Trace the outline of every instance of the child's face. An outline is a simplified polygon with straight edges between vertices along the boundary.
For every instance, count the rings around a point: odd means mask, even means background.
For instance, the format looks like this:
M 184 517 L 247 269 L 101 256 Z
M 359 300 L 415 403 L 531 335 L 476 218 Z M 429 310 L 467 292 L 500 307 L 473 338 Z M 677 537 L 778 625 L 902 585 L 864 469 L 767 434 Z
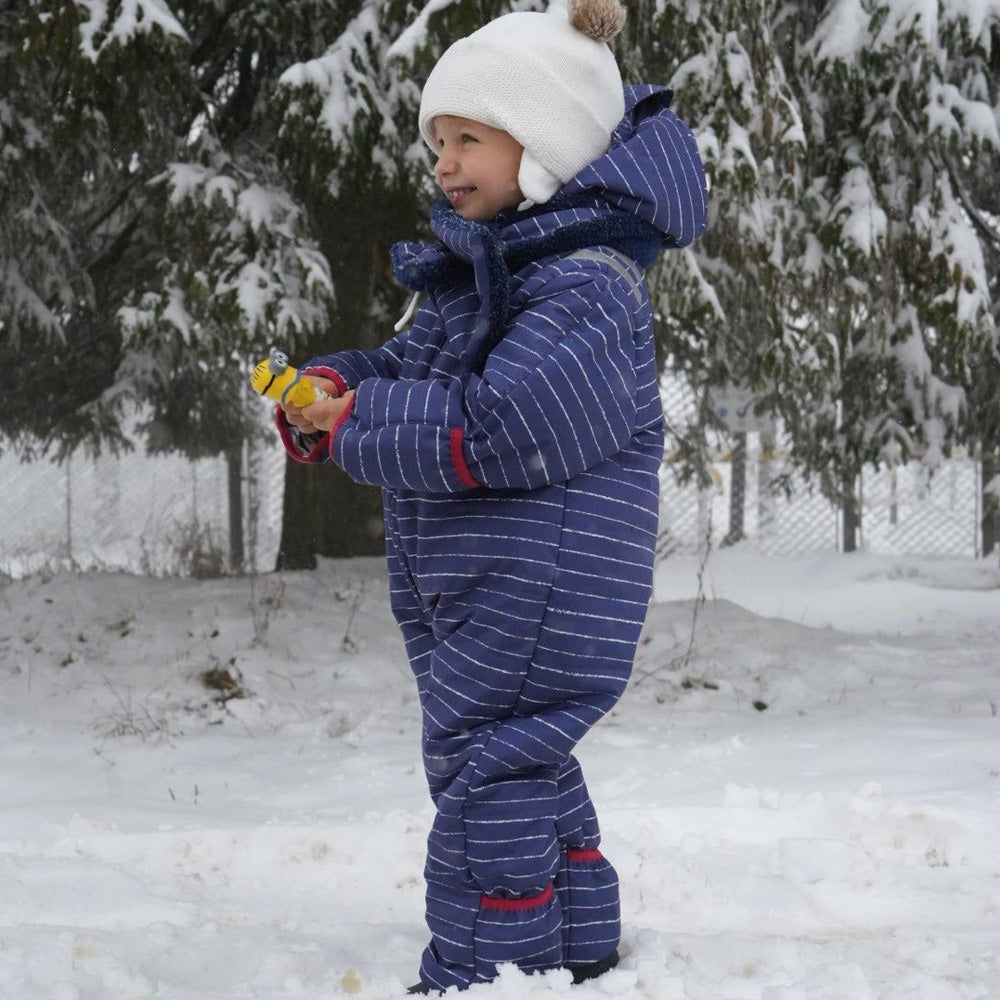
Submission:
M 501 210 L 517 206 L 525 199 L 517 183 L 523 148 L 509 133 L 466 118 L 449 115 L 439 115 L 434 118 L 431 127 L 437 146 L 438 160 L 435 166 L 435 180 L 458 213 L 466 219 L 478 221 L 491 221 Z

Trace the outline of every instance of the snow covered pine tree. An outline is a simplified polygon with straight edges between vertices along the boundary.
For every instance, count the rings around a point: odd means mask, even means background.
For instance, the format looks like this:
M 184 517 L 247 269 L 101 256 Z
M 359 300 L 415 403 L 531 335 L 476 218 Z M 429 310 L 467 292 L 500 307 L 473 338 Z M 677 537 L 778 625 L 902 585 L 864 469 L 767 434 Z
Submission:
M 303 208 L 284 186 L 272 148 L 277 128 L 270 100 L 280 70 L 315 45 L 315 17 L 331 6 L 311 0 L 281 6 L 253 2 L 224 13 L 212 4 L 150 0 L 114 5 L 85 0 L 55 8 L 36 0 L 2 7 L 0 58 L 8 85 L 0 100 L 0 192 L 5 209 L 0 217 L 0 359 L 15 376 L 6 391 L 0 431 L 22 442 L 124 441 L 122 417 L 144 405 L 147 445 L 193 455 L 217 454 L 241 443 L 260 423 L 242 401 L 245 364 L 276 338 L 294 342 L 324 323 L 332 289 L 327 261 L 315 246 Z

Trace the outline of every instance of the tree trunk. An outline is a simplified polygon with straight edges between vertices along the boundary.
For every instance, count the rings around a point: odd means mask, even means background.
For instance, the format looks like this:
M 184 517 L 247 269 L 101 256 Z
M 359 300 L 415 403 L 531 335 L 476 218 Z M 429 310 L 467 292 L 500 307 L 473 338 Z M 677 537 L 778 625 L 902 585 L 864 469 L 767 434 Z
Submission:
M 244 568 L 245 553 L 243 523 L 243 491 L 242 446 L 226 451 L 229 521 L 229 560 L 231 572 L 240 573 Z
M 283 527 L 276 568 L 280 570 L 315 569 L 317 554 L 329 557 L 346 557 L 384 553 L 384 529 L 382 515 L 381 491 L 375 487 L 356 484 L 334 465 L 306 465 L 289 459 L 286 464 L 284 492 Z
M 403 188 L 374 192 L 361 188 L 352 188 L 346 179 L 338 200 L 313 202 L 311 210 L 320 247 L 330 263 L 337 294 L 328 328 L 304 347 L 300 360 L 349 348 L 374 349 L 393 336 L 394 309 L 405 303 L 409 293 L 394 282 L 389 255 L 391 245 L 401 238 L 412 239 L 424 214 L 417 192 Z M 312 466 L 289 460 L 286 464 L 282 529 L 277 569 L 314 569 L 317 555 L 340 557 L 379 554 L 385 552 L 381 492 L 377 487 L 358 485 L 334 465 Z
M 992 479 L 1000 473 L 1000 465 L 995 454 L 984 449 L 981 474 L 981 529 L 982 553 L 984 557 L 992 554 L 1000 541 L 1000 505 L 995 494 L 986 490 Z
M 859 533 L 861 524 L 861 513 L 858 505 L 857 492 L 857 476 L 846 475 L 843 484 L 842 515 L 843 537 L 843 552 L 850 553 L 857 551 Z

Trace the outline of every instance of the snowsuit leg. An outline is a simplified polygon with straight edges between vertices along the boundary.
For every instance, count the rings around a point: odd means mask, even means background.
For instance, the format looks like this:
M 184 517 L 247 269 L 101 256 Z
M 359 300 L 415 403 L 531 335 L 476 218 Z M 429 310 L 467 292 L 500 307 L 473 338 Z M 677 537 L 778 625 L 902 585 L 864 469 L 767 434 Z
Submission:
M 544 774 L 530 773 L 506 783 L 493 783 L 490 806 L 465 812 L 466 831 L 488 824 L 498 826 L 501 839 L 493 841 L 479 835 L 467 849 L 479 856 L 465 859 L 469 871 L 490 871 L 500 890 L 533 881 L 532 891 L 518 898 L 483 893 L 483 884 L 470 884 L 460 867 L 447 872 L 446 865 L 462 862 L 450 854 L 448 845 L 462 838 L 461 819 L 438 814 L 429 841 L 427 876 L 427 921 L 434 937 L 423 955 L 420 972 L 422 980 L 442 988 L 493 979 L 498 963 L 513 962 L 525 971 L 596 962 L 605 957 L 620 941 L 618 879 L 614 869 L 598 850 L 599 828 L 577 761 L 571 757 L 550 784 Z M 522 829 L 522 837 L 507 839 L 505 827 Z M 542 790 L 555 793 L 541 798 L 535 794 Z M 531 846 L 542 846 L 543 851 L 531 852 Z M 530 819 L 520 819 L 527 808 Z M 582 825 L 575 817 L 586 817 Z
M 599 850 L 600 832 L 595 811 L 589 796 L 581 769 L 575 757 L 571 755 L 559 774 L 559 799 L 557 819 L 557 833 L 561 847 L 560 862 L 554 883 L 563 913 L 563 965 L 582 965 L 600 961 L 618 945 L 620 937 L 620 916 L 619 885 L 616 871 Z
M 521 579 L 515 595 L 505 591 L 496 577 L 488 577 L 462 601 L 469 613 L 452 628 L 435 619 L 436 646 L 429 652 L 427 669 L 418 673 L 424 716 L 424 754 L 429 784 L 438 812 L 427 844 L 427 919 L 433 938 L 422 959 L 420 978 L 438 988 L 494 979 L 499 962 L 513 962 L 526 971 L 602 960 L 618 943 L 620 931 L 618 883 L 615 871 L 598 849 L 601 833 L 573 747 L 618 698 L 627 681 L 641 620 L 631 636 L 611 635 L 605 615 L 580 615 L 578 594 L 558 588 L 556 572 L 528 586 Z
M 510 729 L 539 632 L 553 574 L 548 567 L 535 582 L 524 576 L 513 594 L 492 574 L 443 610 L 439 603 L 434 618 L 435 645 L 426 674 L 418 678 L 423 712 L 424 763 L 437 814 L 427 843 L 427 919 L 433 938 L 422 959 L 421 979 L 440 988 L 493 979 L 498 962 L 515 961 L 524 969 L 559 967 L 563 959 L 561 906 L 552 886 L 560 858 L 556 829 L 559 758 L 516 752 L 517 733 Z

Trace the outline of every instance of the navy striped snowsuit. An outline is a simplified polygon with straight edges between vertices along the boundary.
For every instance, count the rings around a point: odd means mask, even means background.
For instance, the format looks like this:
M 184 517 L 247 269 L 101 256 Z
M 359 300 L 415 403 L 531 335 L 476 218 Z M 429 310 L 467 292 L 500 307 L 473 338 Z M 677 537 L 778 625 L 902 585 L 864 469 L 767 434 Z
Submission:
M 494 978 L 498 962 L 513 961 L 525 970 L 598 962 L 618 944 L 620 930 L 617 874 L 599 850 L 599 827 L 573 748 L 625 689 L 651 590 L 663 429 L 650 302 L 641 272 L 663 248 L 684 246 L 702 231 L 706 207 L 704 175 L 693 136 L 668 108 L 671 95 L 664 87 L 626 87 L 626 114 L 609 148 L 546 204 L 483 224 L 462 219 L 444 201 L 435 206 L 431 222 L 440 243 L 397 245 L 392 254 L 399 281 L 428 295 L 410 327 L 374 352 L 346 351 L 309 361 L 305 368 L 355 390 L 352 407 L 328 436 L 305 438 L 278 420 L 287 448 L 304 462 L 331 459 L 358 481 L 383 487 L 391 601 L 416 678 L 423 712 L 423 759 L 436 812 L 426 862 L 427 918 L 432 937 L 421 964 L 421 979 L 440 988 Z

